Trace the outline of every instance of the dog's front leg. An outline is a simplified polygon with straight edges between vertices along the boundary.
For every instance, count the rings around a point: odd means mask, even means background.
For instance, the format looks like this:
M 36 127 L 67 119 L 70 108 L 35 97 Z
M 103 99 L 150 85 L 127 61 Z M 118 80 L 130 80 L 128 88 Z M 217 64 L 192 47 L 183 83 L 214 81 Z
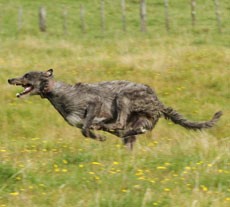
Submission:
M 100 109 L 101 104 L 95 103 L 90 103 L 87 108 L 85 117 L 85 121 L 84 123 L 81 131 L 82 133 L 85 137 L 89 137 L 93 139 L 96 139 L 100 141 L 104 141 L 105 139 L 105 137 L 98 135 L 94 133 L 90 130 L 90 128 L 92 124 L 94 119 L 98 113 L 98 109 L 99 111 Z

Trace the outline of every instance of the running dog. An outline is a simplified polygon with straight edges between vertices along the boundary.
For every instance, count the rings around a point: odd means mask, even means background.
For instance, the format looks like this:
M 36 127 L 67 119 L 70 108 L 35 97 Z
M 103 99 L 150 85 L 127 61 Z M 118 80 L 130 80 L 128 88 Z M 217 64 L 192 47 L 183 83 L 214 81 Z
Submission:
M 121 80 L 95 83 L 96 84 L 79 83 L 71 85 L 61 82 L 55 80 L 53 74 L 53 69 L 43 72 L 35 71 L 29 72 L 18 78 L 13 78 L 8 80 L 8 84 L 21 86 L 25 89 L 21 93 L 17 93 L 18 98 L 28 95 L 38 95 L 49 100 L 54 107 L 70 125 L 80 128 L 84 136 L 102 141 L 106 138 L 93 132 L 96 130 L 103 130 L 115 135 L 123 139 L 124 144 L 132 148 L 136 139 L 136 135 L 142 134 L 147 131 L 151 131 L 162 116 L 167 119 L 188 129 L 197 130 L 213 127 L 222 115 L 221 111 L 217 112 L 210 121 L 198 122 L 190 121 L 186 119 L 176 111 L 170 107 L 166 107 L 163 103 L 159 101 L 156 94 L 153 89 L 146 85 Z

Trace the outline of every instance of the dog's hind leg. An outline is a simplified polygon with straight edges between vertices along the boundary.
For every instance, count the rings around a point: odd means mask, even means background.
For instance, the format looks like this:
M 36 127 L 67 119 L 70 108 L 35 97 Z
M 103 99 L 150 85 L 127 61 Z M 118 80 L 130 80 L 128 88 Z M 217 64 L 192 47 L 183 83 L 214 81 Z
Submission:
M 137 135 L 146 133 L 147 131 L 151 131 L 153 129 L 159 118 L 157 117 L 154 118 L 156 119 L 151 118 L 147 118 L 149 117 L 143 115 L 141 116 L 136 116 L 135 114 L 129 118 L 128 123 L 129 121 L 127 128 L 129 129 L 124 130 L 123 133 L 123 137 Z
M 128 136 L 123 138 L 123 142 L 125 145 L 125 147 L 126 145 L 128 149 L 132 150 L 133 148 L 133 146 L 136 140 L 136 136 L 134 135 L 130 136 Z
M 154 120 L 148 118 L 143 116 L 139 116 L 141 117 L 133 117 L 133 121 L 131 117 L 131 120 L 129 120 L 133 122 L 129 123 L 129 127 L 132 127 L 128 129 L 127 129 L 122 132 L 122 135 L 120 134 L 121 135 L 123 139 L 123 143 L 131 150 L 133 149 L 134 144 L 136 140 L 136 135 L 144 134 L 146 132 L 152 130 L 156 123 L 157 123 L 158 119 Z
M 110 123 L 104 124 L 106 123 L 101 124 L 102 128 L 105 130 L 120 130 L 125 128 L 127 121 L 128 116 L 130 113 L 130 103 L 131 105 L 130 99 L 126 94 L 122 93 L 117 96 L 115 101 L 116 109 L 116 119 L 115 123 Z

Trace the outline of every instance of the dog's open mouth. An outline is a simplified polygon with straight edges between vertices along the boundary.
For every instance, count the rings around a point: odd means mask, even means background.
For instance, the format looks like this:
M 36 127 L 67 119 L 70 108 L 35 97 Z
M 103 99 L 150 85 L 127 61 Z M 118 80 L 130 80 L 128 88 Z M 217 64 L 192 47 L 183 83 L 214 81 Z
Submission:
M 14 78 L 12 79 L 8 79 L 8 83 L 11 85 L 21 86 L 25 89 L 21 92 L 16 94 L 16 95 L 19 99 L 20 97 L 30 93 L 34 90 L 34 86 L 31 84 L 27 82 L 28 83 L 22 83 L 26 81 L 22 81 L 18 78 Z
M 21 85 L 24 89 L 25 90 L 21 92 L 16 94 L 17 97 L 19 98 L 24 95 L 28 94 L 32 91 L 34 87 L 32 85 L 28 84 L 26 85 Z M 15 85 L 19 85 L 21 84 L 17 84 Z

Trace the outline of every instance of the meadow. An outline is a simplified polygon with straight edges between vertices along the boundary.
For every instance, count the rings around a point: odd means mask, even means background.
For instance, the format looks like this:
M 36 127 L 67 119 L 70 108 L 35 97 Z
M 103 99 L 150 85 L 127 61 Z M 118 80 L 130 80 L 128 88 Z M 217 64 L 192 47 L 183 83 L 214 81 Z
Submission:
M 202 23 L 192 31 L 190 25 L 183 26 L 182 31 L 180 26 L 187 18 L 174 20 L 170 35 L 166 32 L 162 21 L 154 21 L 146 34 L 141 33 L 138 26 L 138 18 L 134 18 L 138 12 L 138 1 L 130 1 L 127 8 L 129 24 L 127 33 L 123 32 L 114 15 L 117 7 L 110 5 L 109 16 L 106 23 L 112 26 L 102 35 L 99 28 L 100 23 L 89 14 L 88 33 L 82 34 L 80 28 L 71 26 L 74 20 L 69 20 L 68 35 L 63 36 L 61 19 L 54 15 L 48 21 L 56 23 L 45 33 L 40 33 L 35 25 L 37 14 L 32 12 L 42 3 L 52 12 L 60 12 L 63 6 L 69 8 L 69 15 L 74 13 L 74 8 L 79 8 L 79 1 L 52 1 L 37 1 L 33 4 L 26 0 L 5 1 L 1 0 L 0 43 L 0 86 L 1 90 L 0 103 L 0 207 L 51 207 L 148 207 L 152 206 L 167 207 L 226 207 L 230 205 L 230 69 L 230 36 L 226 18 L 229 11 L 228 1 L 221 1 L 223 20 L 223 33 L 219 35 L 215 23 L 215 18 L 205 18 L 205 14 L 201 12 L 197 14 Z M 174 108 L 190 120 L 202 121 L 210 119 L 215 111 L 222 110 L 224 115 L 214 128 L 202 131 L 189 131 L 162 118 L 153 131 L 139 137 L 132 152 L 126 149 L 119 138 L 105 133 L 108 138 L 106 142 L 99 142 L 83 137 L 79 129 L 69 126 L 47 101 L 36 96 L 17 99 L 15 95 L 21 88 L 8 85 L 7 79 L 19 76 L 31 70 L 44 71 L 53 67 L 55 79 L 73 84 L 79 82 L 96 82 L 108 80 L 128 80 L 147 84 L 154 88 L 163 104 Z M 186 17 L 189 7 L 183 7 L 182 1 L 178 1 L 178 5 L 173 5 L 175 9 L 171 13 L 176 17 Z M 24 9 L 24 21 L 22 30 L 17 32 L 17 9 L 21 4 Z M 85 1 L 88 9 L 94 11 L 97 1 Z M 203 8 L 212 8 L 211 4 L 205 1 Z M 52 9 L 54 2 L 59 6 L 57 10 Z M 161 6 L 161 1 L 156 1 L 155 6 Z M 135 6 L 136 10 L 130 10 L 131 6 Z M 26 8 L 31 10 L 26 14 Z

